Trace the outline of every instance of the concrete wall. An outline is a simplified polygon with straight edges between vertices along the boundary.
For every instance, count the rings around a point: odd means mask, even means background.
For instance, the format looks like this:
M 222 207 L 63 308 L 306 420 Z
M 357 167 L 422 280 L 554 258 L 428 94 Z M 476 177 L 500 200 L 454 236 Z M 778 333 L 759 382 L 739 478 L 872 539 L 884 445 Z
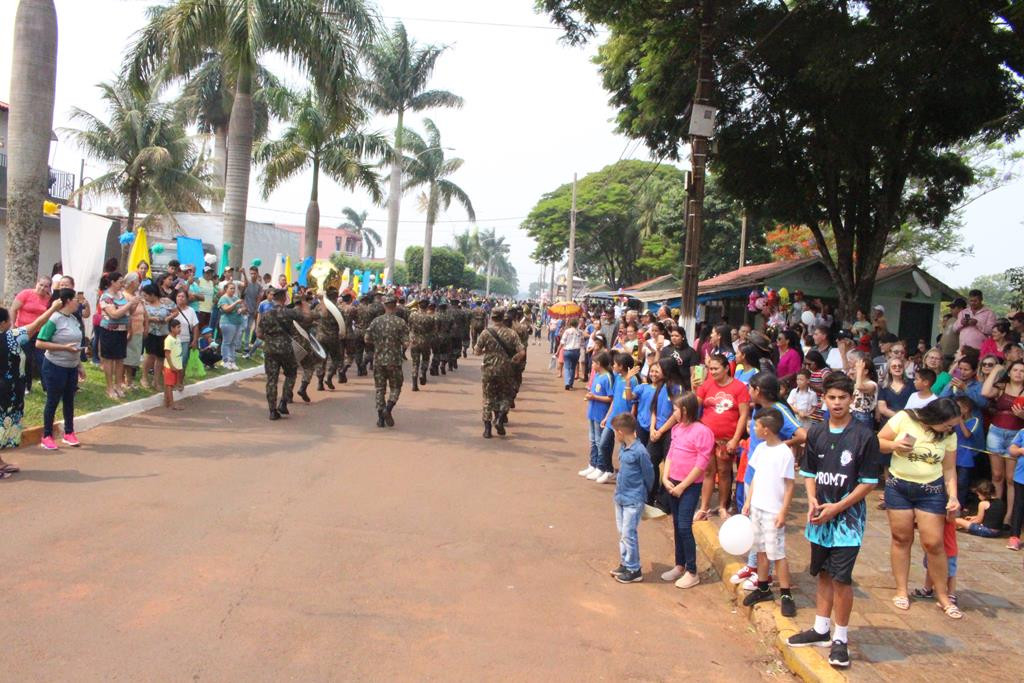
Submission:
M 43 217 L 39 246 L 39 260 L 38 269 L 40 275 L 50 275 L 53 265 L 61 260 L 60 229 L 59 218 Z M 3 290 L 3 286 L 5 270 L 5 256 L 7 251 L 6 228 L 6 209 L 0 209 L 0 301 L 6 306 L 17 292 L 12 292 L 9 297 Z

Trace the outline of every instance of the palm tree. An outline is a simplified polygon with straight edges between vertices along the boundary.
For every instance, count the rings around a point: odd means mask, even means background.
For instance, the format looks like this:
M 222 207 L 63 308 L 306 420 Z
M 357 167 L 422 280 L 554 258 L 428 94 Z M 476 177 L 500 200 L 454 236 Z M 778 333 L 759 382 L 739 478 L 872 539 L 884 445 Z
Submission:
M 467 229 L 462 233 L 454 235 L 454 249 L 463 255 L 468 265 L 479 272 L 483 265 L 480 253 L 479 233 L 476 227 L 471 230 Z
M 196 151 L 172 105 L 160 102 L 148 88 L 131 86 L 122 80 L 114 83 L 101 83 L 102 98 L 110 110 L 109 122 L 78 108 L 72 108 L 72 119 L 83 122 L 83 129 L 66 131 L 89 155 L 106 163 L 109 171 L 82 187 L 80 192 L 94 194 L 116 193 L 121 196 L 128 210 L 128 231 L 134 230 L 137 214 L 144 212 L 169 216 L 175 211 L 200 211 L 201 200 L 216 194 L 206 170 L 206 158 Z
M 496 262 L 501 262 L 511 268 L 506 258 L 510 251 L 510 247 L 505 241 L 505 236 L 497 236 L 494 227 L 481 233 L 479 238 L 481 255 L 486 264 L 485 270 L 486 284 L 485 295 L 490 296 L 490 282 Z
M 406 171 L 408 178 L 402 190 L 407 190 L 421 186 L 427 186 L 424 204 L 426 218 L 421 285 L 425 287 L 429 284 L 433 229 L 439 212 L 448 209 L 453 201 L 460 203 L 465 209 L 469 219 L 475 221 L 475 212 L 468 196 L 464 190 L 447 178 L 461 168 L 464 162 L 461 158 L 446 159 L 438 128 L 431 119 L 424 119 L 424 125 L 427 131 L 426 140 L 411 131 L 406 131 L 405 142 L 408 150 L 414 154 L 407 160 Z
M 255 125 L 253 99 L 260 57 L 269 52 L 281 53 L 307 72 L 321 96 L 332 102 L 336 93 L 345 92 L 357 78 L 357 57 L 359 50 L 371 40 L 375 32 L 376 18 L 361 0 L 177 0 L 174 4 L 150 9 L 147 25 L 138 33 L 128 58 L 127 71 L 134 81 L 145 79 L 161 69 L 182 77 L 202 66 L 211 50 L 223 56 L 225 71 L 235 90 L 228 126 L 224 214 L 224 241 L 235 247 L 229 252 L 231 264 L 240 268 L 244 246 L 245 224 Z
M 45 199 L 48 174 L 47 161 L 51 137 L 55 94 L 57 42 L 57 19 L 53 0 L 21 0 L 15 16 L 13 54 L 10 88 L 10 107 L 7 148 L 8 162 L 7 224 L 4 289 L 9 300 L 22 289 L 31 287 L 38 275 L 39 245 L 42 215 L 41 207 Z
M 387 157 L 391 147 L 381 134 L 362 132 L 356 127 L 365 120 L 365 113 L 358 107 L 326 102 L 309 91 L 302 94 L 293 96 L 289 118 L 292 122 L 279 140 L 261 143 L 255 152 L 254 159 L 263 166 L 262 191 L 264 200 L 282 183 L 311 167 L 313 176 L 310 198 L 306 214 L 303 255 L 316 257 L 320 218 L 318 202 L 319 179 L 321 171 L 340 184 L 352 190 L 362 186 L 376 203 L 383 199 L 374 165 L 366 161 L 366 157 Z
M 182 90 L 178 105 L 187 124 L 196 124 L 201 133 L 213 136 L 212 173 L 215 187 L 223 191 L 226 170 L 228 129 L 235 90 L 223 58 L 217 52 L 210 52 L 200 67 L 190 74 Z M 288 104 L 284 101 L 287 92 L 275 76 L 261 65 L 257 65 L 256 81 L 258 86 L 253 95 L 254 141 L 260 141 L 266 136 L 271 116 L 282 118 L 285 114 Z M 223 196 L 213 200 L 213 213 L 223 213 Z M 169 75 L 159 80 L 172 80 L 173 76 Z
M 388 221 L 385 268 L 393 274 L 395 257 L 402 185 L 404 117 L 406 111 L 420 111 L 434 107 L 461 107 L 463 100 L 451 92 L 440 90 L 425 90 L 437 60 L 446 47 L 429 45 L 421 48 L 410 40 L 403 23 L 397 22 L 392 33 L 386 35 L 368 51 L 367 60 L 370 73 L 370 86 L 366 99 L 374 110 L 382 114 L 397 115 L 388 200 Z
M 358 236 L 365 247 L 365 253 L 366 257 L 372 259 L 375 255 L 375 249 L 381 245 L 382 241 L 378 232 L 372 228 L 365 225 L 368 215 L 368 211 L 357 212 L 353 209 L 349 207 L 344 207 L 343 212 L 347 220 L 337 226 L 338 228 L 347 230 Z

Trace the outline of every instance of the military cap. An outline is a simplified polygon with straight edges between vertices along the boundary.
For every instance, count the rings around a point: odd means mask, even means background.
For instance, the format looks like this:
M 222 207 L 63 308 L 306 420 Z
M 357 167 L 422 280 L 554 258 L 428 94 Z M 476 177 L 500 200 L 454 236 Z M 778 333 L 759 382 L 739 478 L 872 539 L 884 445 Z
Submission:
M 494 308 L 491 312 L 491 319 L 499 321 L 505 319 L 505 309 L 501 308 Z
M 383 298 L 383 304 L 390 305 L 397 304 L 397 298 L 392 294 L 386 294 Z

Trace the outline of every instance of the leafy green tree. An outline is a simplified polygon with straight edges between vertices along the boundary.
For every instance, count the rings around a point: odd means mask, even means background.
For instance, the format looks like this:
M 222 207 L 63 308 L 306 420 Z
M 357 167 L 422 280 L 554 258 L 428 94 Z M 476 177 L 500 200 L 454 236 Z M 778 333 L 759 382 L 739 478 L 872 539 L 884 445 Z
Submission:
M 512 284 L 516 285 L 516 270 L 507 259 L 510 252 L 510 245 L 506 243 L 505 236 L 497 236 L 495 228 L 491 228 L 479 234 L 479 243 L 480 257 L 484 264 L 485 294 L 490 296 L 492 276 L 503 277 L 510 280 Z
M 83 128 L 66 130 L 88 155 L 105 163 L 108 171 L 83 186 L 80 192 L 98 195 L 117 193 L 126 204 L 128 215 L 128 231 L 134 229 L 137 215 L 142 212 L 169 217 L 173 211 L 202 211 L 201 200 L 216 194 L 204 158 L 198 154 L 176 113 L 173 105 L 161 102 L 149 88 L 131 86 L 124 81 L 100 84 L 101 96 L 109 110 L 109 120 L 105 121 L 94 115 L 77 108 L 72 109 L 72 119 L 82 123 Z M 127 244 L 121 262 L 127 261 Z
M 433 261 L 430 286 L 435 287 L 465 287 L 464 273 L 466 266 L 464 257 L 453 249 L 446 247 L 441 247 L 435 250 Z M 408 276 L 415 281 L 422 281 L 423 253 L 423 248 L 418 246 L 409 246 L 405 252 L 405 260 Z
M 479 231 L 475 226 L 472 230 L 468 229 L 461 233 L 455 235 L 453 239 L 453 248 L 464 256 L 467 262 L 472 268 L 477 269 L 482 268 L 484 264 L 481 258 L 480 248 Z
M 365 249 L 365 256 L 371 259 L 374 257 L 376 248 L 381 246 L 382 241 L 378 232 L 365 224 L 369 213 L 366 211 L 357 212 L 349 207 L 345 207 L 342 211 L 346 218 L 338 227 L 349 231 L 359 236 Z
M 432 45 L 420 47 L 410 39 L 403 24 L 398 21 L 392 32 L 381 36 L 380 40 L 369 49 L 365 55 L 369 71 L 369 90 L 366 95 L 367 101 L 377 113 L 397 116 L 388 200 L 388 225 L 385 264 L 392 267 L 395 259 L 399 213 L 401 203 L 404 138 L 404 116 L 407 111 L 420 111 L 437 107 L 462 107 L 462 99 L 450 92 L 441 90 L 426 90 L 437 60 L 446 48 Z
M 232 244 L 231 265 L 241 267 L 255 126 L 253 99 L 260 59 L 269 52 L 284 55 L 311 78 L 319 94 L 327 101 L 335 101 L 337 93 L 349 91 L 358 78 L 358 52 L 375 36 L 376 16 L 359 0 L 178 0 L 172 4 L 150 8 L 146 26 L 139 32 L 129 52 L 126 70 L 133 82 L 142 82 L 159 72 L 185 77 L 203 65 L 212 50 L 224 57 L 224 70 L 235 87 L 228 128 L 224 213 L 224 241 Z
M 290 124 L 279 140 L 262 142 L 253 154 L 256 162 L 263 165 L 262 192 L 264 200 L 283 183 L 308 169 L 312 169 L 312 183 L 305 221 L 304 256 L 316 256 L 320 221 L 318 198 L 320 172 L 352 191 L 361 187 L 376 203 L 383 199 L 373 159 L 386 157 L 391 150 L 383 135 L 362 131 L 359 127 L 366 120 L 365 112 L 350 102 L 324 100 L 310 91 L 292 95 L 289 110 Z
M 979 177 L 957 149 L 978 140 L 986 142 L 1013 138 L 1023 127 L 1021 75 L 1024 56 L 1019 4 L 996 0 L 896 3 L 819 0 L 678 0 L 668 8 L 662 3 L 617 3 L 606 0 L 540 0 L 573 41 L 590 39 L 601 24 L 610 30 L 597 58 L 605 87 L 618 109 L 618 130 L 645 141 L 650 149 L 667 158 L 677 159 L 687 135 L 695 81 L 698 40 L 703 28 L 716 77 L 711 98 L 718 110 L 711 168 L 718 172 L 725 190 L 749 206 L 784 223 L 809 226 L 838 290 L 842 317 L 850 318 L 855 309 L 869 307 L 876 277 L 892 233 L 908 223 L 939 232 Z M 834 248 L 827 243 L 826 226 L 835 238 Z
M 475 221 L 475 213 L 471 201 L 466 192 L 448 178 L 462 167 L 464 161 L 460 158 L 446 158 L 437 125 L 428 117 L 423 123 L 428 135 L 424 138 L 410 130 L 405 131 L 404 143 L 410 154 L 406 166 L 407 179 L 403 187 L 403 191 L 419 187 L 425 187 L 424 207 L 426 214 L 423 263 L 421 284 L 425 287 L 430 280 L 433 229 L 440 211 L 447 210 L 454 201 L 462 205 L 471 221 Z

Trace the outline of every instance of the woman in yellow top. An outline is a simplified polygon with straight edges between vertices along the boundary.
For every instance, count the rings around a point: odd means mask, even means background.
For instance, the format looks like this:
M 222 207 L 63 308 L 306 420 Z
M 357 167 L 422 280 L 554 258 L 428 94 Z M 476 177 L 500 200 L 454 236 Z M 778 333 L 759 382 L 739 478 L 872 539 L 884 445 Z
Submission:
M 927 558 L 928 573 L 935 586 L 946 586 L 949 569 L 944 548 L 944 529 L 947 516 L 955 516 L 959 509 L 955 465 L 957 444 L 953 430 L 960 420 L 960 412 L 953 399 L 937 399 L 922 409 L 898 411 L 878 434 L 881 452 L 893 454 L 885 490 L 885 500 L 891 531 L 891 565 L 897 586 L 893 604 L 900 610 L 909 610 L 908 580 L 911 548 L 914 538 L 914 526 L 916 522 Z M 935 592 L 940 606 L 949 617 L 959 619 L 963 615 L 944 590 Z

